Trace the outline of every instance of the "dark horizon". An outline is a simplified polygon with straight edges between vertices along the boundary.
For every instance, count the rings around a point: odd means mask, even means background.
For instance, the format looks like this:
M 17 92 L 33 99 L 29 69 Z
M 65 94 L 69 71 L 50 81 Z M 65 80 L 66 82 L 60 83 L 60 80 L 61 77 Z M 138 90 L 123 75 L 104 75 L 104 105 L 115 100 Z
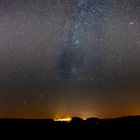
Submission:
M 26 134 L 28 131 L 30 135 L 31 134 L 37 132 L 37 134 L 44 134 L 48 136 L 48 134 L 47 132 L 53 131 L 53 135 L 55 131 L 54 130 L 57 130 L 58 133 L 60 129 L 62 131 L 61 134 L 68 130 L 72 130 L 68 132 L 70 132 L 70 134 L 73 134 L 73 129 L 76 135 L 79 131 L 81 132 L 81 130 L 86 130 L 86 132 L 90 132 L 89 130 L 92 130 L 91 133 L 92 135 L 98 132 L 101 134 L 103 132 L 109 131 L 109 133 L 113 131 L 113 132 L 117 130 L 117 135 L 118 133 L 118 132 L 122 132 L 123 129 L 123 134 L 125 130 L 131 130 L 131 134 L 132 132 L 132 130 L 137 130 L 135 129 L 140 128 L 140 115 L 138 116 L 128 116 L 116 118 L 109 119 L 101 119 L 93 117 L 91 118 L 87 118 L 86 120 L 82 120 L 84 119 L 78 117 L 74 117 L 70 120 L 61 120 L 57 121 L 52 119 L 0 119 L 0 130 L 8 132 L 14 132 L 14 134 L 18 132 Z M 83 133 L 80 133 L 80 136 L 84 134 Z
M 112 120 L 121 119 L 125 118 L 123 119 L 129 118 L 133 119 L 134 118 L 140 118 L 140 115 L 127 115 L 123 116 L 111 117 L 106 117 L 104 118 L 92 116 L 85 118 L 83 118 L 78 116 L 74 116 L 63 118 L 65 117 L 55 118 L 37 118 L 39 117 L 35 118 L 34 117 L 32 118 L 21 118 L 23 117 L 19 118 L 21 117 L 17 118 L 19 117 L 11 118 L 6 117 L 8 118 L 0 118 L 0 120 L 6 120 L 4 121 L 9 120 L 43 120 L 41 121 L 45 120 L 57 122 L 70 122 L 74 120 L 78 120 L 85 121 L 92 119 L 90 120 L 94 119 L 97 120 L 95 119 L 100 120 Z

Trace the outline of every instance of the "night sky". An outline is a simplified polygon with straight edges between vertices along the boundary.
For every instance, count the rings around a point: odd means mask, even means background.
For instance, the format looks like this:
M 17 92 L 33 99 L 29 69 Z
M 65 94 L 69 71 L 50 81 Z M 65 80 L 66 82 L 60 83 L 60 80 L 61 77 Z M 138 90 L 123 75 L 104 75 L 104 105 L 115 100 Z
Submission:
M 9 118 L 50 118 L 74 116 L 87 117 L 115 117 L 123 115 L 133 115 L 140 114 L 140 0 L 0 0 L 0 117 Z

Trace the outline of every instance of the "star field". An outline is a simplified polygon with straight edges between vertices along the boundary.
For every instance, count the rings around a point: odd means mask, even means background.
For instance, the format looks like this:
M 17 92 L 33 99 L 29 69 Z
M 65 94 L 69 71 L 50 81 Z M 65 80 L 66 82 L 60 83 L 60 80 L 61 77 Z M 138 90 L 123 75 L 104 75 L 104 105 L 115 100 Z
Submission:
M 61 116 L 75 116 L 88 117 L 92 116 L 103 117 L 110 117 L 124 115 L 133 115 L 140 114 L 140 28 L 140 0 L 85 0 L 43 0 L 0 0 L 0 117 L 46 118 Z

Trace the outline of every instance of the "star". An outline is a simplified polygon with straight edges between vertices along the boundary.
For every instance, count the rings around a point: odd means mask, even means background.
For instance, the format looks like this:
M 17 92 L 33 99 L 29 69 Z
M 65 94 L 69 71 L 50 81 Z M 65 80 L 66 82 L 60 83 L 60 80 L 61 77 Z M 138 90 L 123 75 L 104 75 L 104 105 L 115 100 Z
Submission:
M 41 93 L 40 98 L 43 98 L 44 96 L 44 94 L 42 94 Z
M 26 105 L 28 103 L 24 100 L 23 104 Z
M 132 25 L 135 23 L 133 22 L 131 22 L 128 24 Z
M 79 42 L 79 40 L 75 40 L 77 41 L 74 43 L 78 44 Z

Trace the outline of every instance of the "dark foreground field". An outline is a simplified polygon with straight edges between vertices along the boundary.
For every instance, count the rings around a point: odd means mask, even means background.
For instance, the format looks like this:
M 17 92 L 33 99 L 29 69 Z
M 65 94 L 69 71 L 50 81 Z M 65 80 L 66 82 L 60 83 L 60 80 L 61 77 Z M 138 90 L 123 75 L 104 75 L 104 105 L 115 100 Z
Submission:
M 125 138 L 129 136 L 130 134 L 134 140 L 134 136 L 139 136 L 140 128 L 140 116 L 130 116 L 128 117 L 124 117 L 112 119 L 108 119 L 88 118 L 87 120 L 83 120 L 80 118 L 74 117 L 71 122 L 57 122 L 52 119 L 0 119 L 0 131 L 1 137 L 4 133 L 4 137 L 10 136 L 10 138 L 22 138 L 26 139 L 30 137 L 28 136 L 31 135 L 32 139 L 39 137 L 39 139 L 66 139 L 64 140 L 71 139 L 82 139 L 84 138 L 85 140 L 98 138 L 98 139 L 103 137 L 103 138 L 110 136 L 112 140 L 113 139 L 117 137 L 120 139 L 124 134 Z M 131 132 L 136 132 L 134 133 Z
M 82 118 L 74 117 L 73 116 L 72 121 L 68 122 L 57 122 L 52 119 L 0 119 L 0 130 L 18 130 L 16 131 L 24 130 L 41 131 L 58 129 L 59 130 L 73 129 L 79 130 L 77 129 L 94 130 L 98 131 L 99 130 L 116 129 L 120 130 L 121 129 L 137 129 L 137 127 L 140 131 L 140 116 L 129 116 L 127 117 L 123 117 L 111 119 L 104 119 L 92 118 L 88 118 L 85 120 L 80 119 Z

